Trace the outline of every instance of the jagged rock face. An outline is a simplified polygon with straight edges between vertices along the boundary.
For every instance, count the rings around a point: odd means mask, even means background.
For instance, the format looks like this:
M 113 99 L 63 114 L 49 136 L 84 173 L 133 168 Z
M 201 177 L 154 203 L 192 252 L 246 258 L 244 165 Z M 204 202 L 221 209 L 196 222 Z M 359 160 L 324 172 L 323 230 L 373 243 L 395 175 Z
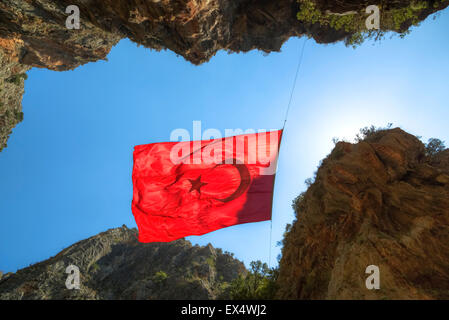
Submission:
M 399 129 L 394 129 L 380 132 L 356 144 L 340 142 L 320 166 L 314 183 L 296 203 L 297 220 L 286 235 L 280 263 L 279 297 L 286 299 L 449 299 L 449 149 L 432 158 L 426 157 L 424 145 L 415 137 Z M 377 265 L 380 270 L 380 290 L 370 290 L 366 288 L 365 281 L 368 276 L 365 272 L 368 265 Z
M 189 241 L 179 240 L 169 243 L 140 244 L 136 239 L 136 230 L 124 227 L 112 229 L 90 238 L 79 242 L 62 251 L 54 257 L 21 270 L 14 274 L 10 273 L 0 277 L 0 300 L 11 299 L 213 299 L 220 295 L 226 284 L 246 272 L 244 265 L 229 254 L 223 254 L 221 249 L 215 249 L 210 245 L 204 247 L 192 246 Z M 67 277 L 66 268 L 73 264 L 80 269 L 80 290 L 68 290 L 65 284 Z
M 0 39 L 0 152 L 7 144 L 7 139 L 15 125 L 23 119 L 21 102 L 24 91 L 24 81 L 23 76 L 30 67 L 25 65 L 19 64 L 17 61 L 18 58 L 16 49 L 17 44 L 14 40 Z
M 278 51 L 286 40 L 293 36 L 308 35 L 320 43 L 330 43 L 348 38 L 354 32 L 342 28 L 338 30 L 326 24 L 304 22 L 297 19 L 297 12 L 309 2 L 316 3 L 316 9 L 323 13 L 339 14 L 356 10 L 362 16 L 368 3 L 363 0 L 326 1 L 322 0 L 112 0 L 28 0 L 3 0 L 0 4 L 0 82 L 2 89 L 0 96 L 0 143 L 0 150 L 5 146 L 7 137 L 13 128 L 21 119 L 21 97 L 23 93 L 23 78 L 16 81 L 16 87 L 8 86 L 8 79 L 22 74 L 31 67 L 38 67 L 61 71 L 75 68 L 81 64 L 105 58 L 113 45 L 123 38 L 128 38 L 146 47 L 158 50 L 169 49 L 195 64 L 206 62 L 219 50 L 238 52 L 258 49 L 267 52 Z M 69 5 L 76 5 L 80 8 L 81 28 L 77 30 L 68 30 L 64 24 L 68 16 L 65 11 Z M 448 0 L 424 1 L 430 4 L 427 9 L 419 9 L 417 18 L 420 22 L 430 14 L 449 6 Z M 401 0 L 374 1 L 368 4 L 382 4 L 383 12 L 410 7 L 410 1 Z M 385 23 L 381 22 L 382 30 L 405 31 L 412 23 L 410 19 L 403 21 L 399 27 L 392 26 L 387 18 Z
M 280 50 L 283 43 L 292 36 L 309 35 L 322 44 L 341 40 L 347 36 L 349 32 L 318 24 L 313 25 L 299 21 L 296 15 L 306 1 L 315 3 L 318 10 L 323 13 L 338 14 L 353 11 L 363 14 L 368 2 L 360 0 L 334 1 L 312 0 L 233 0 L 102 0 L 85 0 L 81 1 L 63 0 L 39 0 L 33 1 L 3 0 L 0 6 L 0 38 L 5 39 L 13 39 L 16 43 L 15 54 L 21 64 L 58 70 L 72 69 L 87 62 L 105 58 L 111 47 L 121 39 L 126 37 L 149 48 L 171 50 L 196 64 L 207 61 L 220 49 L 236 52 L 258 49 L 268 52 Z M 64 24 L 68 15 L 65 11 L 69 5 L 76 5 L 80 8 L 81 28 L 77 30 L 68 30 Z M 393 9 L 410 7 L 410 1 L 400 0 L 382 1 L 376 0 L 368 3 L 380 5 L 385 15 Z M 419 20 L 425 19 L 429 14 L 443 9 L 449 5 L 446 0 L 420 1 L 429 3 L 428 7 L 419 11 Z M 382 26 L 382 30 L 394 30 L 395 26 L 387 25 L 387 21 Z M 403 28 L 407 29 L 413 22 L 405 20 Z

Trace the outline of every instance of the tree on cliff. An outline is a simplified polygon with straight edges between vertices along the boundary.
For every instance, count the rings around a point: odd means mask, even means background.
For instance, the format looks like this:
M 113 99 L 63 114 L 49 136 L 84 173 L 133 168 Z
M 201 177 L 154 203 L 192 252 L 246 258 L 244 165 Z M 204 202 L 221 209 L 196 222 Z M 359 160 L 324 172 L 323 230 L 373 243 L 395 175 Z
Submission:
M 226 297 L 235 300 L 265 300 L 274 299 L 277 289 L 276 281 L 278 274 L 278 269 L 274 268 L 269 268 L 267 264 L 258 260 L 250 262 L 251 270 L 244 276 L 241 275 L 231 282 L 225 293 Z
M 427 144 L 425 145 L 426 149 L 426 154 L 429 156 L 433 156 L 445 150 L 446 148 L 444 142 L 439 139 L 434 138 L 430 138 L 432 139 L 429 139 Z

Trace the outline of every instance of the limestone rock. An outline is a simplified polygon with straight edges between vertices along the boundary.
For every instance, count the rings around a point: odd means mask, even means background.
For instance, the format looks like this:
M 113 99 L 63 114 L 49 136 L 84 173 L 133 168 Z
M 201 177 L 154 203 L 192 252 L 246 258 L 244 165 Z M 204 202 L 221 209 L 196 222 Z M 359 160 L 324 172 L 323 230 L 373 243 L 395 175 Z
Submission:
M 12 0 L 2 0 L 0 4 L 0 103 L 0 150 L 6 146 L 6 140 L 12 129 L 22 118 L 21 102 L 23 91 L 23 75 L 31 66 L 59 71 L 73 69 L 84 63 L 105 59 L 110 50 L 120 39 L 127 38 L 148 48 L 158 50 L 169 49 L 195 64 L 206 62 L 220 50 L 232 52 L 245 52 L 256 48 L 265 52 L 279 51 L 283 43 L 291 37 L 310 36 L 320 43 L 329 43 L 347 39 L 355 35 L 356 31 L 331 26 L 327 23 L 314 23 L 297 20 L 297 12 L 312 2 L 321 14 L 331 13 L 335 16 L 349 12 L 356 12 L 360 19 L 365 19 L 366 1 L 358 0 L 329 1 L 319 0 L 164 0 L 157 1 L 125 0 L 38 0 L 34 1 Z M 444 0 L 424 1 L 429 5 L 413 8 L 414 18 L 396 21 L 402 10 L 407 13 L 411 6 L 409 0 L 375 0 L 368 3 L 382 5 L 382 16 L 381 27 L 383 31 L 406 31 L 412 24 L 423 20 L 432 13 L 447 8 L 449 2 Z M 66 19 L 70 16 L 66 12 L 67 7 L 75 4 L 80 8 L 80 29 L 66 29 Z
M 399 129 L 384 130 L 356 144 L 340 142 L 319 168 L 315 181 L 296 205 L 297 219 L 286 236 L 280 263 L 279 290 L 278 297 L 286 299 L 449 299 L 449 182 L 447 178 L 449 173 L 449 149 L 431 158 L 426 157 L 424 145 L 415 137 Z M 368 290 L 364 284 L 368 275 L 364 272 L 370 264 L 380 267 L 380 290 Z
M 23 269 L 0 279 L 0 300 L 11 299 L 213 299 L 222 293 L 222 288 L 241 274 L 247 273 L 243 263 L 235 259 L 230 255 L 209 245 L 204 247 L 194 246 L 188 241 L 182 239 L 169 243 L 141 244 L 136 239 L 136 230 L 123 227 L 109 230 L 77 243 L 62 251 L 52 258 Z M 71 265 L 78 267 L 80 272 L 80 289 L 68 290 L 65 285 L 67 277 L 66 268 Z

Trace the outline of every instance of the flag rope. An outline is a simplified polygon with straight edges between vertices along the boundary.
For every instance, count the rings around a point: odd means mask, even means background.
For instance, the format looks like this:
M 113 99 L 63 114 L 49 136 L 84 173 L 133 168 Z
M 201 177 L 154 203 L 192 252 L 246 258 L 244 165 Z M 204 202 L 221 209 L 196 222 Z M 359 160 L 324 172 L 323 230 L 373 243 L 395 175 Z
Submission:
M 283 131 L 285 128 L 291 105 L 293 99 L 294 91 L 296 87 L 298 77 L 301 67 L 303 59 L 306 44 L 308 40 L 308 38 L 306 38 L 303 43 L 301 50 L 300 48 L 300 53 L 297 67 L 293 84 L 285 116 L 284 123 L 282 129 Z M 268 263 L 270 269 L 271 267 L 271 262 L 272 240 L 272 230 L 273 220 L 271 215 L 270 224 L 269 252 L 269 256 Z M 281 140 L 282 142 L 282 137 L 283 133 L 281 136 Z M 280 144 L 279 147 L 280 149 Z
M 272 239 L 272 218 L 271 216 L 270 223 L 270 232 L 269 249 L 269 258 L 268 263 L 270 269 L 271 267 L 271 255 Z
M 291 93 L 285 116 L 283 128 L 284 129 L 286 124 L 291 105 L 293 99 L 294 91 L 295 90 L 298 77 L 301 67 L 303 59 L 305 47 L 308 40 L 308 38 L 306 38 L 302 46 L 302 49 L 300 50 L 300 54 L 298 63 L 295 76 Z

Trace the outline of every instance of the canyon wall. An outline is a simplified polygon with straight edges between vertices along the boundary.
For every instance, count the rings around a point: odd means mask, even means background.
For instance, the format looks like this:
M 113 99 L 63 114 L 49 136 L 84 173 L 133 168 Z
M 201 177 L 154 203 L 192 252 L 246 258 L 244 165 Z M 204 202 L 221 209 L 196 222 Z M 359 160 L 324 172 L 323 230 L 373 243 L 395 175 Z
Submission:
M 414 1 L 396 0 L 379 1 L 349 0 L 337 1 L 309 0 L 112 0 L 2 0 L 0 9 L 0 150 L 6 146 L 7 139 L 13 128 L 23 117 L 21 103 L 27 71 L 32 67 L 44 68 L 60 71 L 73 69 L 85 63 L 105 59 L 110 50 L 120 39 L 127 38 L 145 47 L 160 50 L 169 49 L 194 64 L 206 63 L 219 50 L 234 52 L 245 52 L 256 49 L 266 52 L 279 51 L 283 43 L 291 37 L 309 36 L 319 43 L 329 43 L 344 40 L 348 43 L 359 42 L 367 15 L 365 9 L 370 4 L 379 5 L 382 13 L 380 33 L 388 31 L 405 32 L 411 25 L 419 23 L 432 13 L 447 8 L 449 0 Z M 77 5 L 80 10 L 80 29 L 66 29 L 66 20 L 70 13 L 65 13 L 68 5 Z
M 278 297 L 284 299 L 449 299 L 449 148 L 432 156 L 427 154 L 424 146 L 418 138 L 399 129 L 378 131 L 357 144 L 339 142 L 318 169 L 315 181 L 306 192 L 297 198 L 294 204 L 297 219 L 286 233 L 280 266 L 279 287 Z M 368 290 L 365 282 L 370 274 L 364 273 L 371 264 L 380 268 L 380 289 Z

